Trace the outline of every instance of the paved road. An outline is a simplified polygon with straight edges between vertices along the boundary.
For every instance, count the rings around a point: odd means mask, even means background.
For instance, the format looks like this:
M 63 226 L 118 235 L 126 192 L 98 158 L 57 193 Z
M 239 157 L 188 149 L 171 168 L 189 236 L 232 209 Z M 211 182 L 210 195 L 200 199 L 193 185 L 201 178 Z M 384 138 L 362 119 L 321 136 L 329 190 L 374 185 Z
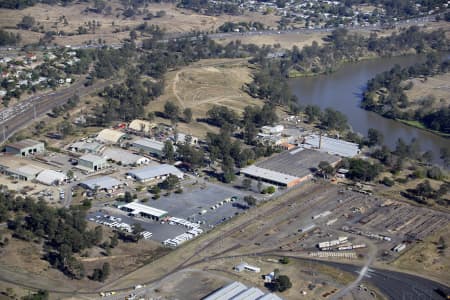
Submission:
M 375 258 L 377 252 L 375 247 L 373 244 L 369 243 L 369 251 L 368 258 L 366 262 L 360 270 L 357 279 L 346 287 L 337 292 L 331 299 L 334 300 L 338 300 L 350 293 L 353 289 L 357 287 L 358 285 L 363 279 L 366 276 L 370 266 Z
M 423 300 L 427 299 L 434 300 L 442 300 L 443 298 L 435 290 L 439 288 L 445 288 L 445 285 L 439 283 L 434 281 L 410 274 L 373 268 L 369 268 L 362 281 L 366 281 L 377 287 L 388 299 L 399 300 Z M 329 262 L 323 262 L 344 271 L 352 273 L 357 273 L 360 271 L 360 267 L 353 265 Z

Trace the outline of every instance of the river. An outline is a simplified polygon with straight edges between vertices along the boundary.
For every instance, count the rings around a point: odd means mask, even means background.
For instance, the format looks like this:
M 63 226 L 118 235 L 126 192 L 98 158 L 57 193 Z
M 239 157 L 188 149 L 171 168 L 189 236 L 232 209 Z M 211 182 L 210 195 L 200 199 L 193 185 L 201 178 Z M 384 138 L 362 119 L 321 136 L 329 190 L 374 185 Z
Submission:
M 399 137 L 408 142 L 414 137 L 420 141 L 422 151 L 432 150 L 436 162 L 439 157 L 440 149 L 445 147 L 450 149 L 450 140 L 420 129 L 414 128 L 363 109 L 359 107 L 362 97 L 362 93 L 368 80 L 372 78 L 377 74 L 389 69 L 397 64 L 403 67 L 411 65 L 419 61 L 424 61 L 424 56 L 408 56 L 385 58 L 381 58 L 353 63 L 348 63 L 344 65 L 337 71 L 331 74 L 291 79 L 290 84 L 292 91 L 299 98 L 299 103 L 303 105 L 312 104 L 318 105 L 323 109 L 329 107 L 336 109 L 343 113 L 347 116 L 349 124 L 353 130 L 367 136 L 368 128 L 374 128 L 380 131 L 384 136 L 384 144 L 393 149 Z

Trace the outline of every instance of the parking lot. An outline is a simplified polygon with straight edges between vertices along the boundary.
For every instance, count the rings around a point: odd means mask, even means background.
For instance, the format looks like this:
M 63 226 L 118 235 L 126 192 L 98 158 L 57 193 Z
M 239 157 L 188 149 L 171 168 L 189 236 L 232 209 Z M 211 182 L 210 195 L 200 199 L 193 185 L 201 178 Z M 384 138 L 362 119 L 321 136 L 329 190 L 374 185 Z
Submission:
M 155 208 L 167 211 L 169 216 L 184 219 L 200 225 L 199 228 L 206 230 L 210 229 L 234 216 L 236 214 L 244 211 L 239 204 L 246 204 L 242 199 L 246 194 L 233 188 L 216 184 L 208 183 L 200 185 L 196 185 L 186 188 L 183 193 L 179 194 L 173 193 L 167 196 L 162 196 L 157 200 L 148 200 L 145 204 Z M 138 223 L 147 231 L 153 233 L 150 239 L 160 242 L 173 238 L 189 231 L 189 228 L 170 221 L 166 222 L 153 220 L 141 217 L 134 217 L 128 216 L 128 213 L 113 207 L 105 207 L 91 213 L 87 217 L 89 221 L 98 223 L 102 225 L 111 227 L 113 223 L 119 221 L 115 218 L 120 218 L 119 223 L 124 223 L 130 225 Z M 210 209 L 215 205 L 216 209 Z
M 110 209 L 106 210 L 102 209 L 102 211 L 97 211 L 89 214 L 88 217 L 89 221 L 98 223 L 102 225 L 108 226 L 108 224 L 112 224 L 114 221 L 110 220 L 110 216 L 121 219 L 120 223 L 125 223 L 131 225 L 139 223 L 145 231 L 151 232 L 153 236 L 149 239 L 161 242 L 167 239 L 172 238 L 178 235 L 185 233 L 188 229 L 183 226 L 175 225 L 171 225 L 168 223 L 161 224 L 160 222 L 144 218 L 135 218 L 127 216 L 126 212 L 121 211 L 117 209 Z M 99 222 L 108 222 L 103 224 Z
M 150 200 L 145 204 L 159 209 L 167 211 L 169 215 L 181 218 L 195 222 L 201 222 L 203 228 L 210 228 L 219 224 L 225 220 L 233 216 L 243 210 L 239 208 L 233 203 L 244 203 L 243 198 L 246 194 L 236 189 L 221 185 L 210 183 L 206 183 L 201 186 L 199 185 L 185 188 L 182 194 L 173 193 L 168 196 L 162 196 L 157 200 Z M 212 211 L 211 207 L 224 200 L 237 195 L 238 201 L 225 203 Z M 200 214 L 204 209 L 207 213 Z

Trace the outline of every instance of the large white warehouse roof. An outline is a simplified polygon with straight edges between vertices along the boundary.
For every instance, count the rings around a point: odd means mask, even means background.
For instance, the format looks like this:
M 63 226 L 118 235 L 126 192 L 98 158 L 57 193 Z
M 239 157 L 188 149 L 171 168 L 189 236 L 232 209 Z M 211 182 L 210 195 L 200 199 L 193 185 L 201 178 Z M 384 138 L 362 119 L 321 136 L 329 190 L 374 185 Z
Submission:
M 305 143 L 315 148 L 318 148 L 319 151 L 325 152 L 333 155 L 337 155 L 345 157 L 353 157 L 359 154 L 359 146 L 358 144 L 342 140 L 332 138 L 324 136 L 320 137 L 319 135 L 314 134 L 309 136 L 305 137 Z
M 234 282 L 217 291 L 202 300 L 227 300 L 236 295 L 246 290 L 247 288 L 245 285 L 239 282 Z
M 52 185 L 56 183 L 58 184 L 66 180 L 67 180 L 67 176 L 63 173 L 48 169 L 46 169 L 38 174 L 36 178 L 37 181 L 44 184 L 48 185 Z
M 100 190 L 108 190 L 116 187 L 122 184 L 121 181 L 109 176 L 104 176 L 100 177 L 94 178 L 88 180 L 82 181 L 79 185 L 83 186 L 91 190 L 99 189 Z
M 184 174 L 180 170 L 175 167 L 171 165 L 165 164 L 160 165 L 144 167 L 144 168 L 137 169 L 129 171 L 128 174 L 132 176 L 137 180 L 141 181 L 145 181 L 149 180 L 163 176 L 166 176 L 170 174 L 177 176 L 178 178 L 182 178 Z

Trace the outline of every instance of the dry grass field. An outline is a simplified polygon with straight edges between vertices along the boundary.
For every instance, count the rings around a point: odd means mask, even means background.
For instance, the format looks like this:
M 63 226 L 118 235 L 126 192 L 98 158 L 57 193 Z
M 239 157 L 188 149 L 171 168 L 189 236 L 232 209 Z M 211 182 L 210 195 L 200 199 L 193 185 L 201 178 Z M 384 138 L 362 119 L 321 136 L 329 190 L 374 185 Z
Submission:
M 450 282 L 450 247 L 449 249 L 450 241 L 450 225 L 448 225 L 440 231 L 430 236 L 422 242 L 415 245 L 400 256 L 392 265 L 394 267 L 426 276 L 437 279 L 444 283 L 449 284 Z M 441 249 L 441 243 L 440 239 L 443 239 L 446 245 L 446 249 Z
M 408 106 L 408 110 L 411 109 L 415 110 L 421 108 L 419 109 L 433 110 L 441 108 L 450 105 L 450 73 L 446 73 L 444 74 L 426 78 L 428 79 L 416 78 L 412 79 L 405 82 L 405 83 L 412 82 L 413 84 L 413 88 L 405 92 L 410 103 Z M 433 101 L 427 100 L 426 99 L 431 97 L 435 97 Z
M 222 44 L 226 44 L 234 40 L 238 40 L 246 44 L 254 44 L 258 46 L 279 44 L 283 48 L 290 49 L 294 46 L 301 48 L 308 45 L 311 45 L 313 41 L 316 41 L 319 45 L 323 44 L 323 38 L 327 36 L 327 33 L 313 32 L 311 33 L 295 33 L 271 34 L 259 35 L 245 36 L 247 35 L 228 37 L 226 38 L 216 39 L 216 41 Z
M 39 4 L 22 10 L 16 10 L 0 9 L 0 27 L 22 34 L 23 39 L 22 43 L 37 42 L 43 34 L 22 30 L 16 30 L 16 24 L 20 23 L 23 17 L 28 15 L 34 17 L 38 27 L 43 27 L 43 31 L 63 31 L 67 33 L 75 33 L 79 26 L 84 26 L 90 21 L 100 22 L 101 26 L 94 33 L 90 32 L 88 34 L 69 36 L 59 36 L 53 41 L 61 45 L 81 44 L 90 40 L 97 41 L 99 37 L 109 43 L 114 43 L 129 36 L 129 31 L 145 21 L 143 14 L 128 18 L 121 16 L 123 9 L 118 0 L 107 1 L 112 8 L 112 13 L 108 15 L 86 12 L 86 8 L 92 7 L 92 4 L 82 3 L 65 6 Z M 159 25 L 168 32 L 188 32 L 193 30 L 200 31 L 214 31 L 225 22 L 230 21 L 236 22 L 243 21 L 258 21 L 275 28 L 279 17 L 269 15 L 262 18 L 260 13 L 247 13 L 241 16 L 210 16 L 200 15 L 188 10 L 180 9 L 173 4 L 163 3 L 153 3 L 148 5 L 147 10 L 153 14 L 162 10 L 166 12 L 166 16 L 146 21 L 150 24 Z M 67 19 L 68 24 L 63 24 L 62 15 Z M 122 31 L 117 33 L 114 31 Z
M 43 253 L 41 244 L 27 242 L 12 238 L 7 234 L 2 235 L 10 239 L 9 245 L 0 249 L 1 280 L 14 280 L 18 282 L 22 282 L 28 286 L 62 291 L 91 290 L 101 287 L 102 283 L 92 281 L 87 278 L 80 280 L 72 280 L 64 275 L 59 271 L 53 268 L 47 261 L 42 259 Z M 103 263 L 109 262 L 111 266 L 111 274 L 108 280 L 114 280 L 126 273 L 130 272 L 144 264 L 153 257 L 158 257 L 169 251 L 159 246 L 158 242 L 141 240 L 138 244 L 130 243 L 121 243 L 111 251 L 111 255 L 107 256 L 103 253 L 105 251 L 98 247 L 94 247 L 83 252 L 77 258 L 83 263 L 87 276 L 92 274 L 94 268 L 101 268 Z M 111 229 L 103 227 L 104 235 L 106 242 L 112 234 Z M 89 226 L 94 227 L 90 223 Z
M 247 64 L 245 59 L 214 59 L 210 60 L 203 60 L 186 67 L 168 73 L 166 77 L 165 93 L 155 101 L 151 102 L 147 109 L 150 111 L 164 111 L 164 104 L 168 101 L 173 101 L 179 106 L 181 111 L 187 108 L 191 108 L 193 112 L 193 120 L 206 117 L 207 111 L 214 105 L 222 105 L 233 109 L 239 113 L 243 112 L 244 107 L 248 105 L 262 105 L 262 101 L 251 97 L 242 89 L 242 85 L 251 81 L 251 71 Z M 206 131 L 217 131 L 217 129 L 206 124 L 194 121 L 190 124 L 179 122 L 178 127 L 181 132 L 186 132 L 198 136 L 204 136 Z M 156 121 L 168 121 L 162 119 Z

